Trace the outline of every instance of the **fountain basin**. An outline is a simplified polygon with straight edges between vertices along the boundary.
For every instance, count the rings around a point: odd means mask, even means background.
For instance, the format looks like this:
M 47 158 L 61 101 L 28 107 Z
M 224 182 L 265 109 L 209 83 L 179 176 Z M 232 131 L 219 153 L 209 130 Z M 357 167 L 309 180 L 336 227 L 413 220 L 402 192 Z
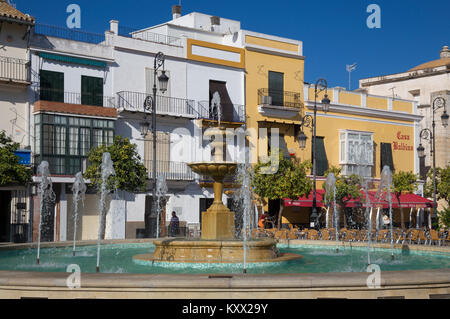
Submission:
M 168 239 L 164 240 L 156 240 L 152 243 L 156 246 L 153 254 L 143 254 L 133 256 L 134 261 L 140 264 L 148 262 L 199 263 L 240 263 L 243 261 L 244 247 L 244 242 L 237 240 L 187 240 Z M 251 263 L 280 262 L 300 259 L 303 257 L 299 254 L 287 253 L 281 254 L 276 247 L 277 241 L 270 239 L 264 239 L 262 240 L 253 240 L 247 242 L 248 251 L 247 262 Z

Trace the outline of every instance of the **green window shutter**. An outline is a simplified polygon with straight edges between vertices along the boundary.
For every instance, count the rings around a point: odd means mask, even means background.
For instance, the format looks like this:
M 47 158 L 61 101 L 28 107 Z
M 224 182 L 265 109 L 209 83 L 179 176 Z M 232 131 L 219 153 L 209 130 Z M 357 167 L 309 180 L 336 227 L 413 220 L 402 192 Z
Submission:
M 42 70 L 40 70 L 40 99 L 47 101 L 64 102 L 64 73 Z
M 285 105 L 284 104 L 284 73 L 269 71 L 269 94 L 272 98 L 272 105 L 281 106 Z
M 392 172 L 394 172 L 395 167 L 394 169 L 392 150 L 392 145 L 389 143 L 381 143 L 381 162 L 380 160 L 381 166 L 381 171 L 384 167 L 385 166 L 389 166 Z
M 86 105 L 99 106 L 103 106 L 103 78 L 99 78 L 86 76 L 82 76 L 81 83 L 81 94 L 82 92 L 81 100 L 81 104 Z
M 316 145 L 315 143 L 316 149 L 316 168 L 317 176 L 324 176 L 329 167 L 329 165 L 326 153 L 324 142 L 324 138 L 322 137 L 316 137 Z

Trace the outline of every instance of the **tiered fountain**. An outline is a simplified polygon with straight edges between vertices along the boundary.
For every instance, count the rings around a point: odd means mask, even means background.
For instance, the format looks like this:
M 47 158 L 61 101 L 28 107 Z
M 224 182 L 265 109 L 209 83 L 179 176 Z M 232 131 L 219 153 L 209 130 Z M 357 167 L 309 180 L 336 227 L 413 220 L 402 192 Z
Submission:
M 197 162 L 189 164 L 192 170 L 198 174 L 211 176 L 214 181 L 214 202 L 208 210 L 202 213 L 202 235 L 200 240 L 173 239 L 159 240 L 154 241 L 155 249 L 154 254 L 137 255 L 133 257 L 135 261 L 140 264 L 159 262 L 184 263 L 242 263 L 246 255 L 246 263 L 279 262 L 303 258 L 299 254 L 280 254 L 276 246 L 276 241 L 272 239 L 248 240 L 245 246 L 244 241 L 235 238 L 234 223 L 234 212 L 230 211 L 222 202 L 224 180 L 226 176 L 235 174 L 237 167 L 237 163 L 225 161 L 223 151 L 226 139 L 228 133 L 224 127 L 217 127 L 206 131 L 205 135 L 209 137 L 214 136 L 211 146 L 215 150 L 213 162 Z M 243 249 L 247 250 L 245 254 Z

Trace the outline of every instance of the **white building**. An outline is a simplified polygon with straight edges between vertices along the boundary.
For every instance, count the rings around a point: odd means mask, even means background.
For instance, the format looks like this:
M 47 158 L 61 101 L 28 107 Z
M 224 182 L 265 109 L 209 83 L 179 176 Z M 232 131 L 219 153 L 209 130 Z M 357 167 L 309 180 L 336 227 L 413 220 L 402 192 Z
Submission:
M 152 96 L 155 55 L 161 51 L 165 57 L 164 69 L 169 78 L 168 91 L 163 94 L 158 90 L 156 103 L 157 111 L 157 173 L 165 176 L 168 185 L 167 202 L 164 217 L 168 224 L 172 210 L 176 212 L 182 226 L 186 225 L 191 230 L 200 229 L 201 213 L 207 209 L 213 200 L 213 193 L 208 182 L 191 171 L 187 164 L 194 161 L 211 161 L 210 150 L 206 142 L 202 142 L 203 131 L 213 121 L 218 119 L 212 102 L 215 92 L 219 93 L 222 108 L 221 121 L 228 122 L 231 127 L 241 127 L 245 121 L 245 76 L 242 49 L 229 46 L 229 35 L 223 33 L 219 30 L 203 29 L 198 27 L 199 22 L 211 26 L 211 16 L 197 13 L 192 13 L 185 17 L 178 18 L 176 6 L 173 20 L 161 25 L 142 30 L 128 31 L 120 25 L 118 21 L 110 21 L 110 31 L 113 35 L 114 57 L 118 67 L 113 70 L 114 90 L 117 94 L 119 114 L 116 134 L 131 138 L 137 146 L 151 177 L 152 165 L 152 137 L 151 132 L 143 139 L 140 130 L 140 124 L 145 116 L 143 104 L 147 96 Z M 150 181 L 148 193 L 134 195 L 126 204 L 126 238 L 135 238 L 145 225 L 144 218 L 145 212 L 150 212 L 152 203 L 152 185 Z M 222 30 L 240 30 L 240 22 L 219 18 Z M 227 147 L 229 160 L 236 160 L 238 155 L 237 141 Z M 225 204 L 229 203 L 227 196 L 223 196 Z M 147 114 L 147 118 L 151 119 L 151 114 Z M 159 76 L 163 67 L 157 72 Z
M 117 119 L 111 69 L 115 66 L 112 47 L 109 43 L 108 34 L 90 34 L 70 29 L 38 24 L 34 28 L 30 44 L 31 58 L 31 94 L 32 114 L 28 129 L 32 138 L 33 153 L 35 168 L 43 161 L 48 161 L 56 200 L 55 205 L 41 214 L 39 210 L 39 197 L 34 186 L 32 196 L 34 203 L 34 212 L 30 222 L 33 226 L 33 241 L 37 238 L 40 218 L 42 218 L 41 241 L 63 241 L 73 239 L 73 221 L 72 186 L 75 174 L 86 170 L 88 153 L 91 148 L 104 144 L 112 144 L 115 131 L 115 123 Z M 94 191 L 90 191 L 79 223 L 77 239 L 94 239 L 98 228 L 98 196 Z M 34 182 L 38 184 L 40 180 L 35 171 Z
M 30 154 L 31 146 L 31 139 L 27 129 L 31 116 L 31 109 L 29 93 L 30 79 L 29 56 L 29 47 L 30 31 L 36 22 L 34 18 L 21 12 L 4 0 L 0 0 L 0 107 L 1 111 L 0 124 L 0 131 L 4 131 L 7 136 L 20 145 L 21 153 L 25 155 L 21 164 L 28 165 L 30 160 L 25 157 Z M 31 208 L 28 198 L 28 190 L 25 186 L 17 185 L 4 185 L 0 189 L 0 241 L 13 241 L 17 242 L 26 241 L 29 236 L 30 227 L 27 222 Z
M 440 59 L 427 62 L 413 68 L 406 72 L 395 74 L 369 78 L 360 80 L 360 89 L 364 89 L 370 94 L 389 96 L 393 96 L 393 98 L 410 99 L 418 102 L 418 113 L 425 117 L 421 122 L 421 129 L 432 129 L 432 104 L 436 97 L 440 96 L 446 98 L 446 107 L 447 113 L 450 113 L 450 51 L 446 45 L 440 52 Z M 436 167 L 444 167 L 450 164 L 450 131 L 441 125 L 441 116 L 445 108 L 440 108 L 435 112 L 436 126 Z M 422 140 L 422 144 L 425 148 L 426 160 L 425 164 L 428 168 L 432 166 L 432 158 L 430 154 L 430 145 L 429 141 Z

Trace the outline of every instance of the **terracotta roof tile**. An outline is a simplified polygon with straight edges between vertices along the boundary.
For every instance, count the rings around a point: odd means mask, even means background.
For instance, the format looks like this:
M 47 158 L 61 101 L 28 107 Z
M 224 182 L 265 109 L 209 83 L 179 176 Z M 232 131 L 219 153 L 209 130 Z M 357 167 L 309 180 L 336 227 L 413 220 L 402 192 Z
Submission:
M 0 1 L 0 19 L 2 18 L 6 18 L 13 19 L 18 21 L 22 21 L 26 22 L 33 23 L 35 22 L 35 18 L 21 12 L 6 2 L 2 1 Z
M 408 71 L 416 71 L 425 69 L 429 69 L 444 66 L 449 66 L 450 64 L 450 58 L 443 58 L 436 60 L 425 63 L 418 66 Z

